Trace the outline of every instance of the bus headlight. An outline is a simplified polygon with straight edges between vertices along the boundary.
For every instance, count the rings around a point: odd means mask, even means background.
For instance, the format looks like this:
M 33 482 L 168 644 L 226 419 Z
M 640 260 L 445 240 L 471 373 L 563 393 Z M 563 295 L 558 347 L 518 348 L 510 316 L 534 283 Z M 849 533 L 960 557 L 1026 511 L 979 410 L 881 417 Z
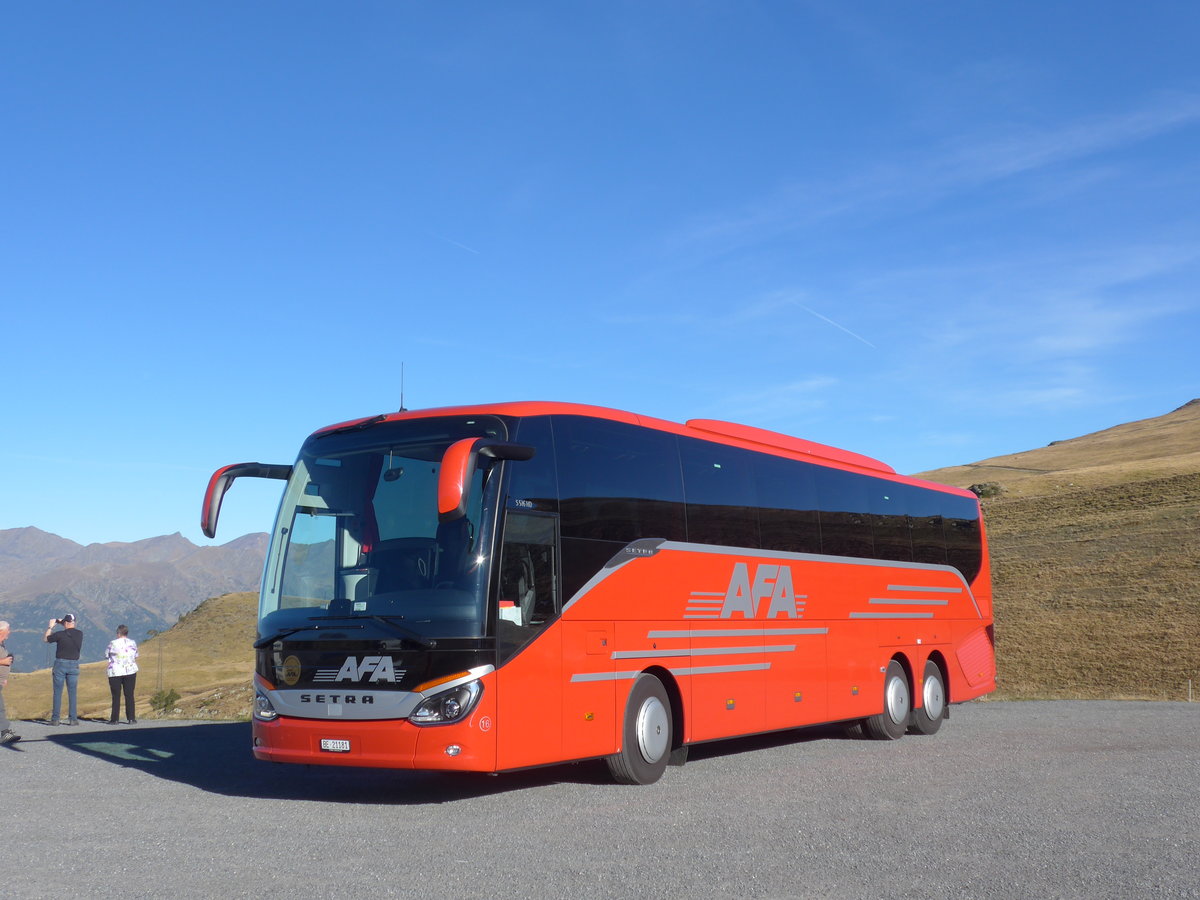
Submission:
M 272 721 L 277 718 L 279 714 L 274 708 L 268 696 L 260 690 L 256 690 L 253 705 L 253 717 L 261 721 Z
M 481 683 L 476 680 L 427 696 L 408 717 L 411 722 L 418 725 L 436 725 L 456 723 L 466 718 L 477 703 L 483 689 Z

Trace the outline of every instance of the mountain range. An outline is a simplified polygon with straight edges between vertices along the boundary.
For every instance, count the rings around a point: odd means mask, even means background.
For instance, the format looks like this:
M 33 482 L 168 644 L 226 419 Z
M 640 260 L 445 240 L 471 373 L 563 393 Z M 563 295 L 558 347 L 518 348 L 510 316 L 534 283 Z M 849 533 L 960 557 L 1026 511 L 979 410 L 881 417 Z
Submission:
M 13 631 L 5 644 L 15 657 L 13 672 L 27 672 L 51 664 L 53 648 L 42 639 L 48 621 L 72 613 L 85 636 L 82 662 L 100 660 L 119 623 L 128 625 L 131 637 L 140 641 L 152 633 L 165 630 L 208 598 L 233 592 L 257 590 L 269 537 L 263 533 L 246 535 L 219 546 L 197 546 L 178 533 L 129 543 L 95 543 L 84 546 L 34 527 L 0 530 L 0 618 L 9 621 Z

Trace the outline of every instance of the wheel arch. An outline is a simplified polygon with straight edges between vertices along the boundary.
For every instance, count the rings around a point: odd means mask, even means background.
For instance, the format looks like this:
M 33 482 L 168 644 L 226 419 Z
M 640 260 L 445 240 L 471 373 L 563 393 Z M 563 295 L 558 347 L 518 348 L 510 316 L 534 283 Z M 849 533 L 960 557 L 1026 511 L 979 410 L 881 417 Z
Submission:
M 915 690 L 915 675 L 913 666 L 908 654 L 903 651 L 895 651 L 887 662 L 897 661 L 904 670 L 911 696 Z M 886 663 L 884 667 L 884 672 L 886 672 Z

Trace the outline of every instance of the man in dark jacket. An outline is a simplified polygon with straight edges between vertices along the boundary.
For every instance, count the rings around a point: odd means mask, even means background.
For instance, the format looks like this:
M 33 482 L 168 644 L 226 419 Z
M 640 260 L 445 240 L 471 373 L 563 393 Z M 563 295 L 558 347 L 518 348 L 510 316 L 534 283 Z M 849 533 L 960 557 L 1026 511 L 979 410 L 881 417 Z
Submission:
M 77 712 L 77 688 L 83 632 L 76 627 L 75 618 L 72 614 L 66 614 L 61 619 L 51 620 L 44 636 L 44 642 L 56 644 L 56 657 L 52 671 L 53 695 L 52 712 L 50 724 L 57 726 L 60 722 L 62 687 L 66 685 L 68 696 L 68 725 L 78 725 Z M 57 632 L 53 631 L 55 625 L 62 625 L 64 630 Z

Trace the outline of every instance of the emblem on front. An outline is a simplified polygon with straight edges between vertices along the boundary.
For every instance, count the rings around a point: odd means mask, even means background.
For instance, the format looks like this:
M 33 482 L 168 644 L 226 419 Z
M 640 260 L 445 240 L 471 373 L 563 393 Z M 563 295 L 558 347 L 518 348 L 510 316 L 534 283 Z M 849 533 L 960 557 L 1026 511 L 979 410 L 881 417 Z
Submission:
M 313 678 L 313 682 L 360 682 L 365 679 L 368 683 L 397 683 L 404 675 L 406 670 L 396 668 L 392 656 L 368 656 L 360 658 L 351 656 L 346 658 L 340 669 L 318 669 Z

